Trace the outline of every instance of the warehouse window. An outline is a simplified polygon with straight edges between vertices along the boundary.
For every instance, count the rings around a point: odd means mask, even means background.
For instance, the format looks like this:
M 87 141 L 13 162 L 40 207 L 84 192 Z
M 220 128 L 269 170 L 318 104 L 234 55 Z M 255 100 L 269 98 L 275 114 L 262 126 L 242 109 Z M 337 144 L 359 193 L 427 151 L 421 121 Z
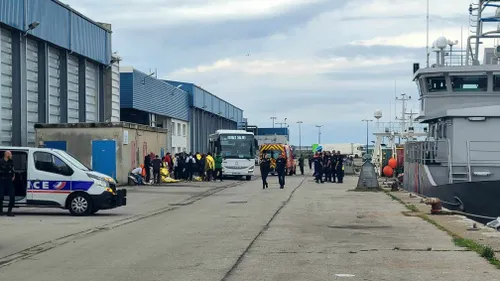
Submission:
M 186 137 L 186 127 L 187 127 L 184 123 L 182 126 L 183 132 L 183 136 Z
M 150 126 L 152 127 L 156 127 L 157 123 L 156 124 L 157 119 L 156 121 L 156 115 L 151 113 L 150 116 Z

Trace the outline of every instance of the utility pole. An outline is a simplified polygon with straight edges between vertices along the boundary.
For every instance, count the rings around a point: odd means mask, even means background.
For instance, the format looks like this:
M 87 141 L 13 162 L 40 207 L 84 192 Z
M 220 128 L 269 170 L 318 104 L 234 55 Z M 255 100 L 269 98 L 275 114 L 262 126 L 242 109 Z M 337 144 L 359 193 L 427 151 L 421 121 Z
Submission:
M 302 121 L 297 121 L 297 123 L 299 127 L 299 150 L 302 150 L 301 141 L 301 124 L 304 122 Z
M 370 119 L 364 119 L 361 121 L 366 122 L 366 152 L 365 150 L 366 155 L 368 155 L 368 151 L 369 139 L 369 125 L 368 127 L 369 122 L 370 122 L 374 121 Z
M 426 65 L 428 69 L 429 67 L 429 61 L 430 57 L 429 48 L 429 30 L 430 12 L 430 0 L 427 0 L 427 4 L 426 23 Z
M 321 127 L 323 127 L 323 125 L 316 125 L 316 126 L 318 129 L 318 145 L 322 144 L 321 143 Z
M 274 115 L 269 118 L 272 119 L 273 128 L 275 128 L 275 120 L 278 118 Z

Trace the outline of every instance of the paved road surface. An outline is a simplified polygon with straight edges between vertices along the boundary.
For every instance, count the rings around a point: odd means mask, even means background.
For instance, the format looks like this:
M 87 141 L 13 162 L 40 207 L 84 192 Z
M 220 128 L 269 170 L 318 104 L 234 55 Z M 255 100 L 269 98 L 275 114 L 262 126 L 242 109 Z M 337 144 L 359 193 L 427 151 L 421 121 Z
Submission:
M 266 190 L 262 190 L 260 181 L 244 182 L 236 187 L 218 188 L 219 183 L 206 187 L 152 187 L 130 193 L 131 206 L 105 213 L 114 214 L 87 218 L 73 218 L 66 215 L 24 215 L 13 218 L 1 218 L 0 256 L 4 257 L 26 247 L 86 229 L 93 228 L 93 232 L 85 232 L 46 244 L 20 256 L 0 259 L 0 280 L 19 281 L 32 280 L 53 281 L 72 280 L 76 281 L 101 280 L 141 281 L 158 280 L 204 280 L 284 280 L 288 281 L 339 280 L 497 280 L 498 271 L 474 253 L 462 251 L 454 246 L 448 236 L 422 220 L 401 215 L 403 207 L 383 194 L 347 192 L 355 183 L 355 179 L 347 178 L 345 184 L 314 184 L 311 178 L 289 177 L 285 190 L 280 190 L 275 182 Z M 430 247 L 438 251 L 426 251 Z M 197 197 L 189 199 L 195 192 Z M 105 223 L 107 227 L 97 228 Z

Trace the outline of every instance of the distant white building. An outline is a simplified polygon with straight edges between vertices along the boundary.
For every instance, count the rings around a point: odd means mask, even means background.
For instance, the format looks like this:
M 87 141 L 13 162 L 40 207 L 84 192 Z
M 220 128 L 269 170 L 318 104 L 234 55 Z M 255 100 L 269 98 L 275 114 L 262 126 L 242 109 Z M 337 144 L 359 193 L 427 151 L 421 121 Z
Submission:
M 323 151 L 333 151 L 331 150 L 339 151 L 343 154 L 356 155 L 357 153 L 360 157 L 361 155 L 361 147 L 364 145 L 357 143 L 341 143 L 337 144 L 321 144 L 323 148 Z

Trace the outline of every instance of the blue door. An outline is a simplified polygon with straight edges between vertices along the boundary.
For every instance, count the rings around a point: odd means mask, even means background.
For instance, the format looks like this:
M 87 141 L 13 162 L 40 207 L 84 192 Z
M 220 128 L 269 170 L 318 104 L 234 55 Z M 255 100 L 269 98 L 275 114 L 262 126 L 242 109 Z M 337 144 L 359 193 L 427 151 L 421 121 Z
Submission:
M 55 149 L 64 150 L 62 151 L 67 151 L 67 142 L 65 141 L 44 141 L 44 143 L 45 147 Z
M 92 143 L 92 168 L 93 170 L 104 174 L 110 176 L 116 180 L 116 144 L 115 140 L 93 140 Z

